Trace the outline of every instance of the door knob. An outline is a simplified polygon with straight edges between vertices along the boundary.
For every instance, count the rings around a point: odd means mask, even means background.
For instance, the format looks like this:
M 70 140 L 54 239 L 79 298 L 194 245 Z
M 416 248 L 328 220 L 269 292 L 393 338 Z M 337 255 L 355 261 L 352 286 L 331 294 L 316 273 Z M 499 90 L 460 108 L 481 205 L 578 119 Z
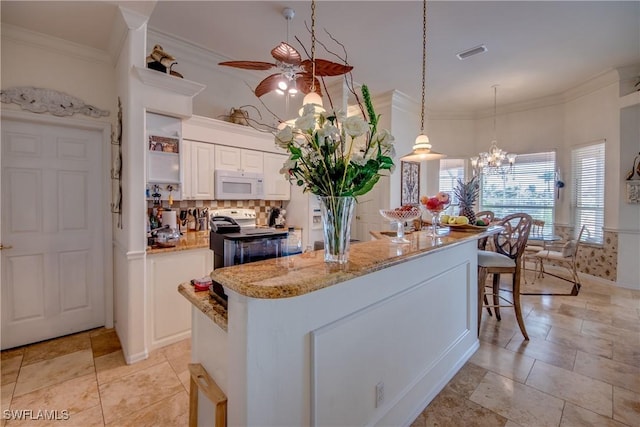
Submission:
M 11 249 L 12 247 L 13 246 L 7 245 L 7 246 L 0 244 L 0 250 L 7 249 Z

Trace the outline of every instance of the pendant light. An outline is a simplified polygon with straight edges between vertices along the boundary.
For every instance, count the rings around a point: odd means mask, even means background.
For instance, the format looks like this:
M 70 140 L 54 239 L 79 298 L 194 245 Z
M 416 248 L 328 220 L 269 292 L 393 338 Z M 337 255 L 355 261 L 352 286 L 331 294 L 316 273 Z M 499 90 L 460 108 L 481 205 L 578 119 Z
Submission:
M 412 152 L 400 158 L 403 161 L 419 161 L 440 159 L 446 157 L 446 155 L 432 151 L 430 142 L 428 137 L 424 132 L 425 110 L 425 86 L 426 64 L 426 0 L 423 0 L 423 38 L 422 61 L 422 76 L 421 121 L 420 135 L 416 139 L 413 147 Z
M 314 105 L 315 113 L 320 113 L 325 112 L 322 99 L 320 95 L 316 91 L 315 83 L 316 79 L 315 70 L 316 70 L 315 57 L 315 46 L 316 42 L 315 33 L 315 0 L 312 0 L 311 5 L 311 52 L 312 74 L 311 85 L 309 93 L 306 94 L 303 100 L 303 106 L 310 104 Z M 299 113 L 302 114 L 302 108 Z

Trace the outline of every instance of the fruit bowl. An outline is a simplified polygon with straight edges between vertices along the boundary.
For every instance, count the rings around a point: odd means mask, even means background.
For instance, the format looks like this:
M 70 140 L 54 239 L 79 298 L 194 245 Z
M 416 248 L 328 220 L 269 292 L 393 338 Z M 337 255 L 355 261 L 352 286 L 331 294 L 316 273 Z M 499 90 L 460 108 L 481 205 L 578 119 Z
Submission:
M 397 236 L 391 240 L 394 243 L 410 243 L 410 241 L 404 238 L 404 223 L 408 221 L 413 221 L 421 216 L 421 211 L 417 207 L 411 206 L 403 206 L 402 208 L 390 209 L 380 209 L 380 214 L 386 219 L 393 222 L 397 222 Z
M 422 196 L 420 200 L 422 208 L 432 214 L 432 236 L 435 237 L 438 235 L 438 228 L 440 221 L 440 216 L 443 211 L 449 207 L 451 199 L 448 193 L 444 192 L 439 192 L 434 196 L 429 197 L 427 196 Z M 449 229 L 442 228 L 443 233 Z

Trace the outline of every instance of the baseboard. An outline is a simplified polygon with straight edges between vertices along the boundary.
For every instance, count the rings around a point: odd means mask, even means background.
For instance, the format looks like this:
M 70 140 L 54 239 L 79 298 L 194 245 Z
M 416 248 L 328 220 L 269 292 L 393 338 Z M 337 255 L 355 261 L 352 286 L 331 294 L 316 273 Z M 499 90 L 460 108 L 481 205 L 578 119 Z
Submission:
M 124 357 L 127 364 L 132 364 L 146 359 L 150 356 L 146 350 L 145 351 L 137 353 L 138 354 L 129 355 L 124 352 Z

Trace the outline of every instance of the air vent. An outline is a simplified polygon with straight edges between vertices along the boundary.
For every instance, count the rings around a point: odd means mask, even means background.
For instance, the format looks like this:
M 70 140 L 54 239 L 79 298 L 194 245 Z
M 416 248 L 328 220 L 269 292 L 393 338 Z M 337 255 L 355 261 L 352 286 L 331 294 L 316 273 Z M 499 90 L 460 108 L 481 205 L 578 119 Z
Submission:
M 486 52 L 487 50 L 486 46 L 484 45 L 481 45 L 474 47 L 464 51 L 457 53 L 456 56 L 461 60 L 463 60 L 474 55 Z

